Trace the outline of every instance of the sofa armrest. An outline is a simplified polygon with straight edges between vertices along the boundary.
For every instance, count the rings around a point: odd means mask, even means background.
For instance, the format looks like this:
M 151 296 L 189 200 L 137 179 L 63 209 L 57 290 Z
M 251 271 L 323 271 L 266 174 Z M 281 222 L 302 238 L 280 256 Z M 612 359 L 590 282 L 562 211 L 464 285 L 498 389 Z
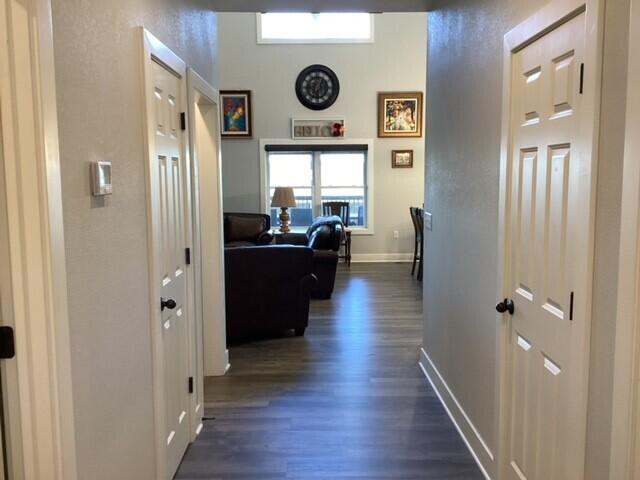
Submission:
M 265 231 L 259 235 L 256 241 L 256 245 L 268 245 L 272 243 L 273 241 L 273 235 L 271 231 Z
M 338 252 L 331 250 L 314 250 L 314 264 L 325 264 L 334 265 L 338 263 L 339 257 Z
M 276 236 L 276 243 L 279 244 L 300 245 L 307 246 L 308 242 L 308 238 L 306 234 L 302 233 L 285 233 Z
M 318 280 L 315 274 L 310 274 L 303 277 L 300 281 L 300 286 L 303 293 L 306 296 L 310 295 L 313 290 L 315 289 L 318 283 Z

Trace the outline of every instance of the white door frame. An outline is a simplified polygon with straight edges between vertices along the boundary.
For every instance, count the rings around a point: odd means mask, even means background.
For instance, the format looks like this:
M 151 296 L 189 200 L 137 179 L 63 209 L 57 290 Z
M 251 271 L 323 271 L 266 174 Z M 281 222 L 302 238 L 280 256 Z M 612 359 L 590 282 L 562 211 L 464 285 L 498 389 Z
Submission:
M 145 173 L 147 212 L 147 236 L 149 263 L 149 301 L 152 350 L 155 446 L 156 458 L 156 479 L 168 478 L 167 463 L 166 424 L 163 343 L 161 312 L 159 304 L 161 293 L 157 282 L 160 265 L 160 251 L 158 242 L 160 221 L 157 201 L 153 198 L 155 189 L 153 171 L 155 164 L 155 122 L 151 119 L 155 118 L 155 106 L 151 94 L 154 90 L 152 69 L 154 63 L 159 63 L 182 79 L 182 104 L 176 108 L 186 113 L 187 88 L 186 83 L 186 64 L 174 53 L 152 34 L 143 27 L 139 27 L 140 40 L 142 48 L 142 76 L 143 112 L 145 155 Z M 193 265 L 187 265 L 187 314 L 190 318 L 194 311 L 194 286 Z M 183 136 L 182 156 L 185 160 L 186 172 L 185 178 L 190 178 L 189 155 L 189 140 L 185 130 Z M 185 248 L 191 248 L 191 222 L 192 214 L 188 213 L 185 217 L 187 232 L 185 239 Z M 185 202 L 188 212 L 191 212 L 191 203 L 189 181 L 185 189 Z M 193 411 L 189 409 L 189 425 L 200 424 L 193 417 Z M 191 359 L 195 345 L 188 342 L 187 356 Z
M 77 478 L 74 431 L 64 238 L 51 11 L 49 0 L 0 0 L 0 110 L 2 130 L 0 161 L 0 261 L 3 266 L 0 275 L 2 319 L 15 328 L 16 358 L 1 362 L 6 409 L 9 465 L 12 479 L 73 480 Z
M 583 110 L 585 118 L 594 118 L 582 131 L 592 137 L 591 152 L 592 163 L 591 178 L 591 199 L 588 246 L 589 258 L 588 264 L 589 292 L 591 288 L 593 272 L 593 257 L 595 238 L 595 216 L 599 115 L 599 102 L 601 94 L 601 79 L 603 20 L 604 0 L 554 0 L 505 35 L 503 46 L 503 81 L 502 132 L 500 169 L 498 245 L 502 252 L 499 257 L 498 276 L 501 298 L 507 298 L 511 289 L 510 241 L 511 203 L 511 166 L 509 160 L 512 148 L 510 141 L 512 61 L 513 54 L 575 16 L 586 11 L 585 50 L 585 67 Z M 500 325 L 498 341 L 499 362 L 497 387 L 498 409 L 496 424 L 499 445 L 498 449 L 497 478 L 507 478 L 510 417 L 510 372 L 509 367 L 511 342 L 510 333 L 510 320 L 507 316 L 498 314 L 496 318 Z M 587 409 L 588 361 L 583 380 L 585 387 L 583 404 L 579 407 L 584 411 L 584 428 L 586 433 Z M 586 298 L 582 311 L 587 312 L 586 323 L 589 332 L 591 321 L 591 298 Z M 584 347 L 585 358 L 588 358 L 589 346 L 588 333 Z
M 212 86 L 194 70 L 190 68 L 187 73 L 188 99 L 188 119 L 192 173 L 193 235 L 196 308 L 196 328 L 194 342 L 201 350 L 200 361 L 204 369 L 204 376 L 217 376 L 224 375 L 230 367 L 226 338 L 224 262 L 221 151 L 219 91 Z M 201 121 L 212 122 L 213 133 L 199 127 Z M 202 117 L 200 108 L 212 108 L 206 119 Z M 200 150 L 210 148 L 216 152 Z M 204 381 L 201 377 L 196 381 Z
M 634 455 L 638 451 L 640 436 L 640 392 L 638 381 L 640 370 L 640 329 L 637 322 L 640 317 L 640 219 L 639 215 L 640 195 L 640 138 L 638 134 L 640 127 L 640 93 L 637 88 L 640 82 L 640 0 L 632 0 L 630 17 L 625 144 L 623 175 L 617 310 L 614 370 L 612 428 L 610 467 L 609 480 L 632 480 L 640 475 L 640 459 Z

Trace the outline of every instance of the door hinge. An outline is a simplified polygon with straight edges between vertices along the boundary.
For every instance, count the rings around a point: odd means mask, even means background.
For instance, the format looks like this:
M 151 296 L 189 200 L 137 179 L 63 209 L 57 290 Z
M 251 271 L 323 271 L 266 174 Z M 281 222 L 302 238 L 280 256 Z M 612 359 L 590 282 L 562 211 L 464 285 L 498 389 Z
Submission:
M 186 265 L 190 265 L 191 263 L 191 253 L 190 248 L 185 248 L 185 261 Z
M 12 327 L 6 326 L 0 326 L 0 359 L 10 359 L 15 357 L 15 350 L 14 331 Z
M 574 292 L 572 291 L 570 295 L 570 301 L 569 316 L 569 320 L 572 321 L 573 320 L 574 304 Z
M 185 112 L 181 112 L 180 115 L 180 120 L 181 130 L 186 130 L 186 114 Z
M 194 381 L 193 377 L 189 377 L 188 382 L 188 390 L 189 394 L 193 394 L 194 392 Z
M 582 94 L 583 94 L 584 79 L 584 63 L 581 63 L 580 66 L 580 78 L 579 93 Z

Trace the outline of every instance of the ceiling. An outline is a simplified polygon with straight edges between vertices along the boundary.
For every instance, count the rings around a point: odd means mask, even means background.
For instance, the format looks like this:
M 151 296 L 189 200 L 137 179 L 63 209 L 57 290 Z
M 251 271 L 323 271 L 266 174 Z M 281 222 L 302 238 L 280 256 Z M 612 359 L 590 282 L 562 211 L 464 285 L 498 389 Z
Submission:
M 265 12 L 280 11 L 303 12 L 333 12 L 348 11 L 371 12 L 423 12 L 429 10 L 434 0 L 297 0 L 212 0 L 214 10 L 222 12 Z

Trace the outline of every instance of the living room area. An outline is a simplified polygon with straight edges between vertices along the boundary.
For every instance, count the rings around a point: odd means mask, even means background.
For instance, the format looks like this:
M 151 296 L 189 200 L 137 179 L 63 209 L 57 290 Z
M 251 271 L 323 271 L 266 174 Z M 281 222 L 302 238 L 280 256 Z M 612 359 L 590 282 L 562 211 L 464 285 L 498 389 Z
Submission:
M 417 468 L 434 468 L 425 458 L 418 466 L 414 459 L 437 438 L 436 452 L 451 461 L 446 473 L 475 479 L 478 470 L 430 389 L 424 389 L 424 377 L 417 364 L 422 336 L 422 247 L 425 149 L 424 126 L 426 71 L 426 13 L 353 14 L 267 13 L 219 13 L 222 199 L 224 214 L 224 266 L 228 371 L 204 377 L 204 432 L 189 449 L 176 478 L 194 478 L 204 474 L 232 478 L 335 478 L 356 473 L 359 478 L 403 478 Z
M 231 341 L 277 333 L 285 327 L 303 336 L 306 322 L 295 322 L 292 282 L 299 284 L 301 276 L 314 275 L 302 284 L 314 302 L 331 301 L 337 270 L 353 276 L 356 265 L 396 263 L 417 280 L 420 276 L 421 209 L 424 199 L 424 95 L 426 83 L 426 13 L 344 14 L 276 13 L 220 13 L 218 37 L 221 119 L 222 183 L 226 268 L 227 291 L 227 336 Z M 260 290 L 265 303 L 259 306 L 251 292 Z M 295 279 L 285 277 L 289 270 L 302 268 Z M 307 246 L 313 251 L 310 261 L 306 252 L 292 246 Z M 259 274 L 247 275 L 254 264 Z M 271 325 L 263 316 L 275 317 Z

